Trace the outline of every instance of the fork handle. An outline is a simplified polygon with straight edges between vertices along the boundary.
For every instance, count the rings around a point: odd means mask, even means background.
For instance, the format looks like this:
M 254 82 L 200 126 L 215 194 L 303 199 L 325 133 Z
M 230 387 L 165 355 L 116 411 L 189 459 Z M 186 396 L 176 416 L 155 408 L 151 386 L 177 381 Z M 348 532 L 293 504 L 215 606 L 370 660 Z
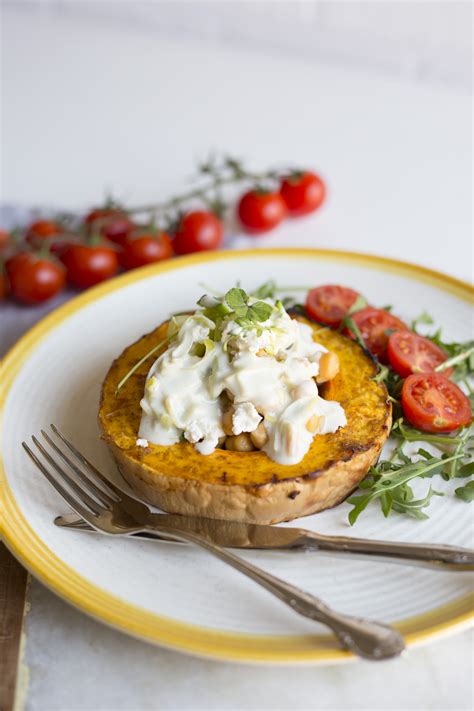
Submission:
M 394 561 L 401 560 L 418 564 L 423 564 L 443 570 L 465 571 L 474 570 L 474 550 L 446 545 L 421 544 L 383 541 L 340 536 L 332 536 L 314 533 L 302 529 L 298 543 L 303 547 L 334 552 L 362 554 L 377 558 L 384 557 Z
M 176 529 L 173 533 L 177 538 L 197 545 L 259 584 L 299 614 L 328 626 L 334 633 L 343 647 L 364 658 L 375 660 L 394 657 L 400 654 L 405 646 L 403 638 L 398 631 L 385 624 L 336 612 L 318 598 L 272 575 L 206 539 L 196 534 Z M 142 530 L 152 534 L 160 531 L 160 527 L 154 523 L 153 527 L 147 527 Z M 171 533 L 169 526 L 163 532 Z

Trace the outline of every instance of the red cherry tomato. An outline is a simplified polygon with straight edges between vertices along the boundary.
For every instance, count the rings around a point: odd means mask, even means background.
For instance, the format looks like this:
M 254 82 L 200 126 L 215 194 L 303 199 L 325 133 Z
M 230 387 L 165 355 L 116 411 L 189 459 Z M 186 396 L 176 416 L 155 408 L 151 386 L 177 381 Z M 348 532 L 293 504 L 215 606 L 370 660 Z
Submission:
M 280 192 L 289 212 L 293 216 L 298 216 L 310 213 L 318 209 L 324 201 L 326 193 L 326 186 L 322 179 L 317 175 L 311 172 L 306 172 L 302 173 L 297 173 L 286 178 L 281 182 Z
M 66 268 L 68 281 L 73 285 L 80 288 L 87 288 L 103 281 L 113 276 L 118 271 L 118 260 L 116 252 L 113 248 L 103 245 L 98 245 L 78 244 L 70 243 L 62 255 L 61 259 Z
M 324 285 L 312 289 L 308 294 L 306 301 L 305 307 L 308 314 L 314 320 L 328 325 L 335 328 L 339 326 L 351 307 L 355 302 L 360 294 L 349 288 L 336 285 Z
M 63 231 L 60 225 L 52 221 L 44 220 L 38 220 L 30 225 L 26 233 L 26 241 L 32 246 L 37 248 L 41 247 L 45 240 L 50 240 L 54 237 L 61 234 Z M 52 249 L 51 251 L 57 251 Z
M 1 254 L 6 251 L 6 250 L 9 245 L 11 240 L 10 235 L 6 230 L 0 229 L 0 254 Z
M 57 294 L 63 289 L 65 282 L 65 269 L 55 261 L 41 258 L 31 253 L 20 253 L 10 258 L 6 263 L 6 269 L 10 293 L 17 300 L 26 304 L 38 304 L 48 300 Z
M 426 432 L 450 432 L 471 422 L 472 416 L 469 400 L 456 384 L 440 373 L 416 373 L 408 376 L 403 384 L 401 397 L 402 409 L 407 420 L 415 427 Z
M 391 367 L 403 378 L 413 373 L 421 373 L 434 371 L 436 367 L 447 360 L 447 356 L 438 346 L 428 339 L 409 331 L 396 331 L 390 335 L 388 342 L 388 357 Z M 444 376 L 449 376 L 452 372 L 452 367 L 444 371 Z
M 352 317 L 362 336 L 368 350 L 374 355 L 383 363 L 388 363 L 387 349 L 389 334 L 386 332 L 392 330 L 403 331 L 409 328 L 397 317 L 384 310 L 371 307 L 367 307 L 355 313 Z M 347 328 L 344 332 L 354 338 L 354 334 Z
M 91 211 L 85 218 L 85 222 L 90 228 L 99 230 L 102 235 L 113 242 L 121 245 L 126 241 L 135 227 L 135 225 L 126 213 L 116 208 L 99 208 Z
M 176 232 L 173 243 L 174 251 L 180 255 L 199 251 L 214 250 L 220 247 L 223 239 L 223 226 L 221 222 L 213 213 L 205 211 L 194 211 L 185 215 L 182 219 Z
M 7 284 L 6 277 L 3 271 L 0 271 L 0 299 L 4 299 L 6 297 L 7 293 Z
M 43 220 L 39 220 L 32 223 L 29 227 L 26 236 L 28 240 L 32 238 L 41 240 L 61 233 L 62 229 L 57 223 L 51 221 Z
M 255 190 L 251 190 L 243 195 L 239 202 L 237 210 L 240 221 L 245 230 L 250 233 L 257 234 L 266 232 L 277 226 L 285 217 L 287 213 L 286 205 L 280 193 L 274 192 L 262 192 Z
M 173 250 L 171 241 L 169 237 L 166 233 L 160 233 L 155 235 L 151 234 L 147 235 L 142 235 L 130 239 L 123 243 L 122 249 L 119 254 L 119 261 L 122 267 L 129 270 L 166 259 L 173 255 Z

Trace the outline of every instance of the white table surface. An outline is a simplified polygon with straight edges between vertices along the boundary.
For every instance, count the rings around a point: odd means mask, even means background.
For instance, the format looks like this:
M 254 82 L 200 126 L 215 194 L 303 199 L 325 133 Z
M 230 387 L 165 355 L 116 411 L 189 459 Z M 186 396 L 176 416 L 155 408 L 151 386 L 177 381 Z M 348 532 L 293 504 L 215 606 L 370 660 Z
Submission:
M 130 202 L 165 196 L 182 185 L 196 157 L 204 157 L 210 148 L 222 148 L 248 158 L 255 167 L 288 161 L 316 167 L 328 178 L 330 197 L 324 211 L 310 219 L 291 222 L 262 240 L 235 235 L 231 246 L 303 245 L 365 251 L 422 263 L 467 280 L 472 277 L 472 177 L 471 98 L 452 90 L 338 68 L 183 42 L 157 40 L 153 35 L 115 26 L 103 27 L 65 17 L 52 23 L 48 12 L 32 16 L 14 8 L 3 9 L 3 202 L 24 206 L 45 204 L 76 208 L 95 202 L 107 187 Z M 30 587 L 22 688 L 26 711 L 90 711 L 164 709 L 471 709 L 473 700 L 471 669 L 473 649 L 469 631 L 411 650 L 401 659 L 376 665 L 365 663 L 319 667 L 253 667 L 196 659 L 143 644 L 86 618 L 34 581 Z M 42 311 L 2 306 L 2 347 L 13 341 Z

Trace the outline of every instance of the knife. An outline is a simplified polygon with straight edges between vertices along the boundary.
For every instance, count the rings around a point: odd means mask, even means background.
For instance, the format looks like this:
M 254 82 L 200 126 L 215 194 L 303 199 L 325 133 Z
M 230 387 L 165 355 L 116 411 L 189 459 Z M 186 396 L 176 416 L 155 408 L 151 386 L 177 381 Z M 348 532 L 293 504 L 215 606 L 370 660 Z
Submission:
M 162 527 L 166 525 L 198 534 L 223 547 L 243 549 L 292 550 L 314 550 L 334 553 L 359 554 L 374 560 L 386 559 L 386 561 L 419 565 L 439 570 L 474 571 L 474 550 L 444 545 L 390 542 L 341 536 L 330 536 L 295 527 L 278 527 L 274 526 L 168 514 L 159 514 L 150 512 L 147 524 L 152 526 L 154 521 Z M 59 516 L 54 520 L 55 525 L 76 530 L 93 532 L 94 530 L 77 515 L 72 513 Z M 154 534 L 145 533 L 131 534 L 135 537 L 177 542 L 171 535 L 167 536 L 161 532 Z

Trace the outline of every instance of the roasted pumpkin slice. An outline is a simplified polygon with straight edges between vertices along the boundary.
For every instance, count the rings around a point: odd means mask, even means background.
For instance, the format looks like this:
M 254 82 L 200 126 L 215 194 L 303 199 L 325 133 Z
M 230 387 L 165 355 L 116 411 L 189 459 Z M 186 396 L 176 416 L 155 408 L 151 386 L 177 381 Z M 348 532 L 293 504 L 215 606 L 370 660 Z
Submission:
M 314 339 L 339 355 L 340 374 L 319 389 L 322 397 L 340 402 L 346 413 L 347 425 L 335 433 L 316 436 L 307 454 L 298 464 L 287 466 L 276 463 L 261 451 L 237 452 L 218 449 L 209 456 L 200 455 L 191 444 L 185 442 L 169 446 L 150 444 L 145 448 L 136 445 L 141 416 L 140 403 L 147 373 L 153 361 L 147 360 L 116 394 L 117 385 L 133 365 L 166 336 L 167 322 L 127 348 L 112 365 L 103 384 L 99 421 L 103 436 L 123 476 L 139 497 L 168 512 L 250 522 L 271 523 L 290 520 L 335 506 L 352 492 L 378 458 L 391 427 L 391 407 L 385 386 L 374 381 L 376 366 L 373 361 L 355 342 L 332 330 L 300 319 L 314 328 Z

